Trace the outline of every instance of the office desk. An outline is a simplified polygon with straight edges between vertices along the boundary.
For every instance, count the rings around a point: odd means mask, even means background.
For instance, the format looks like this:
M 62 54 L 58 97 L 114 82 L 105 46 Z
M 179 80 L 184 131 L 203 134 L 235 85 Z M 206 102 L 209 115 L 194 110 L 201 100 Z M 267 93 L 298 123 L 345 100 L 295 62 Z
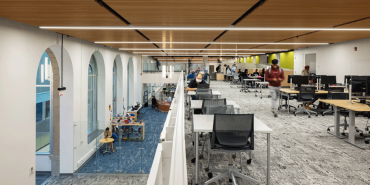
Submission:
M 189 101 L 186 102 L 190 102 L 190 97 L 190 96 L 195 95 L 196 95 L 196 91 L 187 91 L 187 96 L 186 100 L 189 99 Z M 212 95 L 217 96 L 218 99 L 221 98 L 221 93 L 218 91 L 212 91 Z M 189 110 L 188 110 L 190 114 L 190 105 L 189 107 Z M 189 113 L 189 117 L 190 119 L 190 115 Z
M 299 94 L 299 91 L 294 89 L 286 88 L 281 88 L 280 91 L 279 106 L 278 106 L 280 109 L 281 103 L 282 95 L 284 95 L 288 97 L 287 99 L 288 109 L 287 107 L 288 113 L 289 114 L 290 112 L 289 107 L 289 103 L 290 95 L 293 94 Z M 321 90 L 316 92 L 314 93 L 316 94 L 328 94 L 328 91 Z
M 196 156 L 195 163 L 195 184 L 198 184 L 198 175 L 199 169 L 198 171 L 199 165 L 198 167 L 199 161 L 198 151 L 199 145 L 199 140 L 198 136 L 199 132 L 212 132 L 213 130 L 213 123 L 214 115 L 194 115 L 193 118 L 193 130 L 195 134 L 196 137 L 195 142 L 195 158 Z M 258 119 L 255 116 L 254 121 L 254 133 L 260 133 L 267 134 L 267 184 L 271 183 L 270 182 L 270 134 L 274 131 Z
M 267 85 L 270 83 L 268 82 L 256 82 L 256 86 L 258 84 L 260 84 L 260 89 L 261 97 L 260 97 L 262 100 L 262 85 Z M 257 92 L 259 91 L 256 91 L 255 94 L 256 98 L 257 96 Z
M 355 132 L 356 134 L 355 125 L 355 112 L 357 111 L 366 112 L 370 112 L 370 107 L 367 105 L 360 103 L 356 103 L 352 101 L 354 103 L 349 103 L 349 100 L 335 100 L 319 99 L 318 101 L 332 105 L 334 109 L 334 133 L 332 133 L 328 131 L 328 133 L 333 135 L 339 138 L 344 138 L 340 136 L 339 126 L 340 124 L 340 115 L 338 107 L 340 107 L 348 110 L 349 112 L 349 128 L 348 141 L 345 141 L 359 148 L 363 149 L 365 149 L 355 144 Z
M 123 121 L 119 123 L 115 122 L 111 122 L 111 130 L 113 130 L 113 127 L 116 126 L 141 126 L 142 128 L 142 136 L 141 140 L 142 142 L 145 138 L 145 122 L 139 123 L 141 122 L 135 122 L 131 124 L 132 123 L 127 124 L 125 123 L 121 123 L 124 121 L 120 120 Z M 128 134 L 127 139 L 127 141 L 130 141 L 130 134 L 135 134 L 133 133 L 128 132 L 130 131 L 124 132 L 122 130 L 122 133 L 121 132 L 120 130 L 119 133 L 120 134 L 127 133 Z M 122 140 L 125 140 L 123 137 Z
M 248 88 L 247 83 L 246 85 L 247 81 L 251 81 L 254 82 L 252 81 L 256 82 L 261 80 L 259 79 L 253 78 L 249 78 L 247 79 L 243 79 L 244 84 L 245 82 L 244 88 L 240 91 L 249 91 L 250 93 L 250 90 Z M 256 87 L 255 88 L 255 92 L 257 92 Z
M 216 80 L 219 81 L 223 81 L 224 79 L 224 74 L 220 73 L 216 73 Z

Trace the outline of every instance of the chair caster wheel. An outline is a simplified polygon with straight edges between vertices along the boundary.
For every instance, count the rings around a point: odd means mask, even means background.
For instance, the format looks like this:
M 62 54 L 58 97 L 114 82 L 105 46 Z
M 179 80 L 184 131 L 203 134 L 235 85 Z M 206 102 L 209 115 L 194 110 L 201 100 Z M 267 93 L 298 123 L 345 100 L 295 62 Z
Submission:
M 208 172 L 209 172 L 209 167 L 205 168 L 205 171 Z
M 203 159 L 203 155 L 201 155 L 200 154 L 199 159 Z
M 257 95 L 254 96 L 257 97 Z
M 369 141 L 365 141 L 366 144 L 369 144 Z
M 308 117 L 309 118 L 311 118 L 310 114 Z
M 345 136 L 345 133 L 341 133 L 341 135 Z
M 263 97 L 259 98 L 262 99 L 262 98 Z
M 322 112 L 322 116 L 325 116 L 324 112 L 323 114 Z
M 232 182 L 232 179 L 229 179 L 229 182 Z
M 294 116 L 296 116 L 296 113 L 294 113 Z
M 192 142 L 193 147 L 194 146 L 194 142 Z
M 318 114 L 315 115 L 318 116 Z
M 232 158 L 235 159 L 236 157 L 236 155 L 232 155 Z
M 214 176 L 213 175 L 212 172 L 210 172 L 207 174 L 210 179 Z
M 360 136 L 363 136 L 365 134 L 361 133 L 360 132 Z
M 196 159 L 197 158 L 194 158 L 190 161 L 193 163 L 195 163 Z
M 253 159 L 248 159 L 247 162 L 247 164 L 251 164 L 252 160 Z
M 359 132 L 357 129 L 356 132 Z
M 187 119 L 190 121 L 190 118 Z
M 330 131 L 329 127 L 327 130 L 328 131 Z

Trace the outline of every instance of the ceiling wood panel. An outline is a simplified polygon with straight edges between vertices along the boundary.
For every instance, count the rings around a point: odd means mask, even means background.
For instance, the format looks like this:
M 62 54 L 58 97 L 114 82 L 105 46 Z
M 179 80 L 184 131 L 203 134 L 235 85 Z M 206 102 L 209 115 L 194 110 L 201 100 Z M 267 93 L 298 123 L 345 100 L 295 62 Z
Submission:
M 320 42 L 333 43 L 346 41 L 370 37 L 370 32 L 368 31 L 322 31 L 310 34 L 296 38 L 288 39 L 290 40 L 286 40 L 283 42 L 299 42 L 297 43 L 306 42 Z
M 154 42 L 210 42 L 214 40 L 218 35 L 222 33 L 222 31 L 161 31 L 143 30 L 141 32 Z
M 16 21 L 36 26 L 128 26 L 93 0 L 0 0 L 0 17 L 2 17 Z
M 124 0 L 126 1 L 118 0 L 105 0 L 105 2 L 131 23 L 135 26 L 225 26 L 225 27 L 229 26 L 257 2 L 258 0 L 202 0 Z
M 306 31 L 227 31 L 221 38 L 216 41 L 219 42 L 273 42 L 291 37 L 296 35 L 300 35 L 308 32 Z
M 370 5 L 369 0 L 268 0 L 260 7 L 249 15 L 235 26 L 240 27 L 330 27 L 352 21 L 370 16 L 369 13 Z M 368 28 L 370 25 L 367 25 Z

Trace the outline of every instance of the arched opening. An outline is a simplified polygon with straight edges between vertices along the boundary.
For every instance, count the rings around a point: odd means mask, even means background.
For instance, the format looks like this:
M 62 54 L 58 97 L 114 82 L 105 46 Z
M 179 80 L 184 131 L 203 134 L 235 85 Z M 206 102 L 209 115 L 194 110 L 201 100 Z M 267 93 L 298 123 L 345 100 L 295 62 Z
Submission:
M 128 62 L 127 71 L 127 106 L 128 110 L 134 104 L 133 100 L 134 96 L 134 68 L 133 61 L 132 57 L 130 57 Z
M 104 63 L 102 55 L 99 51 L 95 51 L 91 57 L 88 65 L 86 70 L 88 71 L 88 90 L 87 95 L 88 93 L 87 100 L 87 138 L 89 144 L 103 132 L 105 127 L 105 122 L 104 120 L 105 114 L 104 110 L 105 106 L 105 80 Z
M 112 109 L 113 115 L 112 114 L 113 118 L 117 113 L 117 69 L 116 60 L 114 60 L 113 67 L 112 84 Z
M 113 69 L 113 74 L 116 73 L 116 76 L 113 75 L 113 79 L 115 78 L 116 81 L 114 82 L 113 80 L 113 85 L 114 83 L 116 88 L 115 90 L 114 89 L 112 95 L 115 91 L 116 93 L 115 100 L 116 111 L 116 114 L 123 113 L 123 96 L 124 98 L 123 91 L 123 67 L 121 58 L 118 54 L 115 58 L 113 66 L 113 68 L 117 68 L 115 69 Z

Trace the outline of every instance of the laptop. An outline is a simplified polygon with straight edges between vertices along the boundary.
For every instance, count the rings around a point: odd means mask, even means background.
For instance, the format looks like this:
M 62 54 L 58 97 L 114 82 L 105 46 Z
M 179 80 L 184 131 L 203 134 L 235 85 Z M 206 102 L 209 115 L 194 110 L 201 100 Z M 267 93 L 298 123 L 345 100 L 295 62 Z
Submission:
M 209 84 L 199 84 L 198 83 L 197 88 L 204 88 L 208 89 L 209 88 Z

